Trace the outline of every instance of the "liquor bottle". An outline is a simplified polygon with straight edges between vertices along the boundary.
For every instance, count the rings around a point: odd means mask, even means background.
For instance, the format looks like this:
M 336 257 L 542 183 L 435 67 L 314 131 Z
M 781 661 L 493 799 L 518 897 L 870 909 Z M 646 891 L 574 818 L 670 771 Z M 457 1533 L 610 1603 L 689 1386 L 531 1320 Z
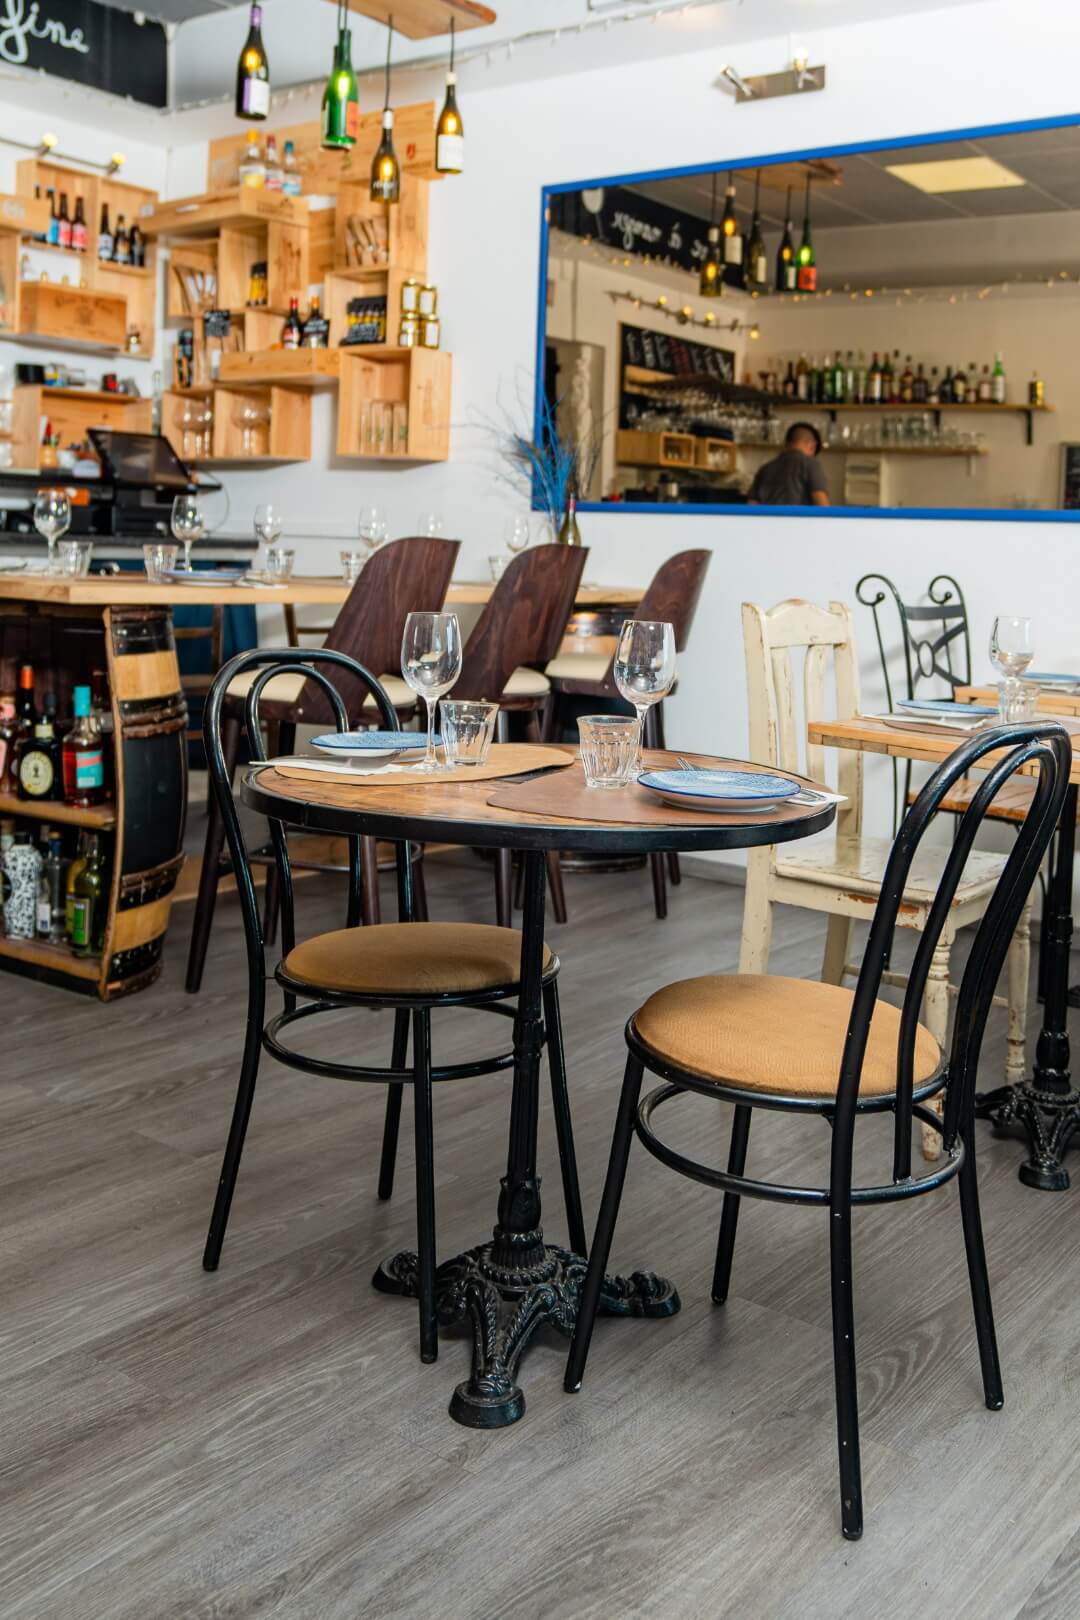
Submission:
M 735 208 L 735 187 L 730 170 L 725 195 L 725 204 L 721 225 L 723 247 L 724 279 L 728 285 L 739 287 L 744 286 L 744 239 L 738 224 Z
M 303 329 L 299 314 L 297 297 L 290 297 L 289 311 L 282 328 L 281 341 L 283 349 L 296 349 L 300 348 Z
M 40 867 L 36 921 L 38 937 L 54 943 L 63 943 L 66 937 L 65 917 L 64 863 L 62 853 L 62 838 L 57 834 L 51 834 L 47 842 L 47 851 Z
M 786 398 L 793 399 L 797 397 L 797 378 L 792 361 L 789 359 L 787 371 L 783 383 L 783 393 Z
M 0 794 L 12 794 L 16 791 L 15 778 L 11 775 L 15 757 L 15 746 L 18 730 L 16 719 L 15 696 L 13 692 L 0 693 Z
M 878 353 L 874 351 L 867 376 L 866 393 L 866 402 L 873 404 L 881 403 L 882 391 L 882 380 L 880 363 Z
M 321 312 L 319 295 L 312 295 L 308 314 L 301 331 L 300 347 L 312 349 L 324 349 L 328 347 L 329 331 L 329 322 Z
M 34 674 L 32 665 L 27 663 L 20 666 L 18 680 L 18 695 L 16 703 L 16 731 L 14 747 L 17 756 L 26 742 L 31 739 L 37 718 L 34 703 Z M 17 757 L 11 766 L 11 774 L 17 779 Z
M 781 292 L 795 292 L 797 285 L 797 270 L 796 257 L 793 240 L 791 200 L 793 189 L 789 186 L 787 192 L 787 200 L 783 233 L 777 255 L 776 272 L 776 291 Z
M 806 183 L 806 189 L 803 232 L 797 260 L 797 288 L 799 292 L 811 294 L 816 292 L 816 265 L 811 233 L 810 210 L 810 180 L 808 175 Z
M 6 871 L 6 861 L 7 853 L 14 844 L 15 822 L 14 817 L 2 817 L 0 821 L 0 934 L 6 933 L 4 913 L 9 893 L 10 886 Z
M 286 140 L 284 144 L 282 190 L 286 196 L 299 196 L 302 192 L 302 177 L 296 158 L 293 140 Z
M 966 376 L 966 399 L 969 404 L 977 402 L 978 398 L 978 372 L 976 362 L 970 362 Z
M 1028 404 L 1034 408 L 1043 408 L 1045 404 L 1045 386 L 1037 370 L 1034 370 L 1028 386 Z
M 267 136 L 265 170 L 265 188 L 268 192 L 283 193 L 284 172 L 279 161 L 275 136 L 271 133 Z
M 954 374 L 952 386 L 953 396 L 953 402 L 957 404 L 963 404 L 967 402 L 967 378 L 963 366 L 958 366 Z
M 576 516 L 577 500 L 576 491 L 571 487 L 568 492 L 565 515 L 559 531 L 559 544 L 571 546 L 581 546 L 582 542 Z
M 911 356 L 909 354 L 899 380 L 899 399 L 902 404 L 913 404 L 914 378 Z
M 92 714 L 102 738 L 105 780 L 105 797 L 111 796 L 114 791 L 114 723 L 108 688 L 108 676 L 104 669 L 94 668 L 91 675 L 91 692 Z
M 33 240 L 40 243 L 46 242 L 48 238 L 47 228 L 44 232 L 35 232 Z M 35 185 L 34 190 L 34 197 L 36 201 L 41 201 L 41 189 L 40 185 Z
M 1001 353 L 997 351 L 991 378 L 991 394 L 992 402 L 998 404 L 1006 404 L 1007 388 L 1007 382 L 1005 370 Z
M 133 221 L 128 237 L 129 247 L 129 258 L 132 266 L 141 268 L 145 266 L 145 257 L 146 251 L 145 240 L 136 222 Z
M 56 189 L 49 187 L 47 193 L 50 209 L 50 217 L 46 235 L 47 245 L 59 245 L 59 225 Z
M 73 893 L 71 939 L 75 955 L 80 958 L 99 956 L 103 948 L 108 904 L 104 857 L 99 836 L 91 833 L 88 838 L 88 847 L 85 865 L 76 877 Z
M 838 350 L 834 370 L 833 397 L 836 402 L 847 402 L 850 397 L 848 389 L 848 381 L 849 365 L 845 365 Z M 850 365 L 850 351 L 848 359 Z
M 809 367 L 805 353 L 801 353 L 796 369 L 796 397 L 801 401 L 807 401 L 809 397 Z
M 68 864 L 65 880 L 65 932 L 68 942 L 72 942 L 74 912 L 75 890 L 76 883 L 87 862 L 90 834 L 84 830 L 79 831 L 76 857 Z
M 463 124 L 456 100 L 456 74 L 452 69 L 447 73 L 445 97 L 436 127 L 436 170 L 441 173 L 462 173 L 464 166 L 464 141 Z
M 127 265 L 131 263 L 131 252 L 130 239 L 124 223 L 125 218 L 124 214 L 118 214 L 117 219 L 113 245 L 113 262 Z
M 9 938 L 33 939 L 36 925 L 36 907 L 41 861 L 40 852 L 33 846 L 29 832 L 16 830 L 4 854 L 4 912 L 5 932 Z
M 63 249 L 70 249 L 72 245 L 72 227 L 68 211 L 67 194 L 61 191 L 59 205 L 57 229 L 57 245 Z
M 77 686 L 74 690 L 74 726 L 64 737 L 62 747 L 62 763 L 64 798 L 68 804 L 85 807 L 98 803 L 104 796 L 104 758 L 102 737 L 91 708 L 91 690 L 89 686 Z
M 373 160 L 371 176 L 371 200 L 388 204 L 398 203 L 400 196 L 400 168 L 393 143 L 394 111 L 388 106 L 383 111 L 382 138 Z
M 823 369 L 819 368 L 816 357 L 811 357 L 808 379 L 808 400 L 812 403 L 821 403 L 824 397 L 823 382 Z
M 19 797 L 39 801 L 62 798 L 62 777 L 59 739 L 55 735 L 55 718 L 56 700 L 52 694 L 46 694 L 43 705 L 43 712 L 36 722 L 32 736 L 22 747 L 19 757 Z
M 235 101 L 235 113 L 238 118 L 249 120 L 263 120 L 269 115 L 271 101 L 271 90 L 268 63 L 261 35 L 261 9 L 258 3 L 252 3 L 250 11 L 248 36 L 238 59 Z
M 951 404 L 955 402 L 954 381 L 953 372 L 951 366 L 947 366 L 940 387 L 940 404 Z
M 926 404 L 928 395 L 928 383 L 924 373 L 923 365 L 920 361 L 917 366 L 912 385 L 912 401 L 917 404 Z
M 942 401 L 941 386 L 938 369 L 935 365 L 931 370 L 927 390 L 927 403 L 931 405 L 939 405 Z
M 84 202 L 82 196 L 76 198 L 74 218 L 71 227 L 71 245 L 74 250 L 81 253 L 86 253 L 88 244 L 88 236 L 84 212 Z
M 746 274 L 746 283 L 749 289 L 763 292 L 767 290 L 768 282 L 768 264 L 764 239 L 762 232 L 760 212 L 760 170 L 756 176 L 754 204 L 749 241 Z
M 978 403 L 992 403 L 992 385 L 989 366 L 984 364 L 978 383 Z
M 266 172 L 261 153 L 257 133 L 251 130 L 247 137 L 247 144 L 239 168 L 239 182 L 242 187 L 261 188 L 265 185 Z
M 858 403 L 863 403 L 866 398 L 866 387 L 867 371 L 864 351 L 860 350 L 857 364 L 852 373 L 851 368 L 851 350 L 848 354 L 849 376 L 849 397 Z
M 332 67 L 323 95 L 321 110 L 321 144 L 324 148 L 350 150 L 355 143 L 359 129 L 359 90 L 351 58 L 351 30 L 340 28 L 336 45 Z
M 820 402 L 835 402 L 835 387 L 837 371 L 833 364 L 831 356 L 826 354 L 820 376 L 819 393 L 818 398 Z M 842 378 L 842 366 L 839 372 Z
M 100 262 L 108 262 L 112 260 L 114 249 L 114 239 L 110 225 L 108 203 L 103 203 L 101 213 L 98 241 L 97 255 Z
M 886 350 L 882 368 L 882 376 L 881 399 L 883 403 L 893 403 L 895 399 L 895 377 L 890 353 Z

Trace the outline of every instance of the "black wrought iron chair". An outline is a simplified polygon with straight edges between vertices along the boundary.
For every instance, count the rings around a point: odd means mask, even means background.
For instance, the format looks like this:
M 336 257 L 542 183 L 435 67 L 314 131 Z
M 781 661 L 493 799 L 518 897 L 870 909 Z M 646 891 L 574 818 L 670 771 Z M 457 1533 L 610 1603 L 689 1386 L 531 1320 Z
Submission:
M 851 1243 L 852 1206 L 908 1200 L 957 1178 L 986 1405 L 998 1410 L 1003 1397 L 979 1209 L 974 1132 L 974 1088 L 985 1021 L 1008 946 L 1062 808 L 1069 779 L 1070 743 L 1064 728 L 1050 721 L 996 728 L 966 741 L 922 787 L 895 840 L 855 990 L 819 982 L 758 975 L 711 976 L 681 981 L 658 991 L 631 1017 L 625 1033 L 629 1051 L 607 1175 L 565 1379 L 567 1391 L 580 1389 L 634 1134 L 651 1154 L 687 1178 L 725 1191 L 711 1295 L 718 1305 L 727 1298 L 741 1196 L 812 1205 L 828 1212 L 834 1353 L 843 1534 L 857 1540 L 862 1528 Z M 959 990 L 948 1057 L 917 1019 L 931 958 L 979 825 L 996 795 L 1025 763 L 1038 768 L 1031 807 L 977 930 Z M 901 1009 L 877 999 L 910 866 L 927 828 L 954 782 L 982 760 L 988 766 L 958 827 L 926 931 L 921 937 Z M 821 1116 L 832 1125 L 830 1176 L 827 1187 L 792 1186 L 744 1175 L 748 1136 L 754 1107 Z M 702 1165 L 665 1144 L 653 1131 L 653 1117 L 661 1104 L 688 1091 L 735 1104 L 727 1170 Z M 852 1186 L 855 1119 L 871 1112 L 893 1112 L 891 1179 L 879 1185 Z M 935 1170 L 913 1178 L 911 1137 L 915 1118 L 942 1133 L 944 1156 Z M 638 1103 L 645 1069 L 665 1081 Z M 944 1091 L 944 1119 L 925 1102 Z
M 416 1288 L 419 1300 L 421 1359 L 432 1362 L 437 1356 L 432 1083 L 509 1071 L 513 1052 L 450 1065 L 432 1064 L 430 1019 L 433 1009 L 466 1006 L 516 1017 L 521 933 L 487 924 L 415 922 L 412 868 L 405 845 L 396 847 L 399 922 L 361 925 L 361 837 L 349 838 L 347 927 L 297 942 L 287 828 L 276 819 L 269 822 L 280 886 L 282 959 L 273 975 L 284 993 L 284 1009 L 264 1024 L 267 977 L 264 934 L 248 854 L 232 792 L 222 737 L 222 706 L 230 684 L 247 671 L 259 670 L 246 693 L 246 727 L 256 759 L 266 759 L 258 704 L 267 685 L 282 675 L 299 675 L 326 694 L 340 732 L 349 729 L 345 704 L 334 683 L 314 666 L 327 664 L 372 694 L 383 727 L 396 728 L 394 706 L 377 679 L 352 658 L 334 650 L 271 649 L 240 654 L 221 669 L 210 691 L 204 722 L 204 739 L 212 787 L 224 825 L 241 905 L 248 961 L 247 1025 L 238 1090 L 203 1260 L 207 1271 L 218 1267 L 246 1133 L 262 1051 L 304 1073 L 389 1086 L 378 1187 L 380 1200 L 391 1197 L 403 1087 L 412 1085 L 414 1100 L 418 1250 Z M 395 1016 L 392 1056 L 387 1068 L 310 1058 L 281 1042 L 282 1031 L 320 1012 L 345 1008 L 393 1008 Z M 544 1024 L 568 1223 L 573 1247 L 583 1253 L 585 1242 L 562 1047 L 557 984 L 559 960 L 545 947 Z M 410 1019 L 413 1045 L 412 1067 L 406 1067 Z

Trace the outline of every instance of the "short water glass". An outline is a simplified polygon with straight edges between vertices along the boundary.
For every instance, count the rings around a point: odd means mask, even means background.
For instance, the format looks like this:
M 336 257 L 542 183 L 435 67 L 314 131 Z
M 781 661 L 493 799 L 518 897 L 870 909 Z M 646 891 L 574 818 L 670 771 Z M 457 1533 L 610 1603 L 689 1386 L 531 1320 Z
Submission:
M 267 550 L 265 572 L 268 579 L 279 581 L 287 580 L 292 574 L 295 562 L 295 549 L 272 546 Z
M 581 717 L 578 722 L 581 756 L 587 787 L 605 789 L 621 788 L 629 784 L 637 774 L 639 722 L 628 716 L 597 715 Z
M 144 566 L 147 578 L 151 583 L 163 583 L 165 576 L 175 570 L 178 548 L 175 544 L 154 543 L 143 545 Z
M 438 768 L 434 742 L 435 702 L 453 688 L 462 670 L 462 648 L 460 628 L 457 616 L 451 613 L 413 612 L 407 616 L 401 651 L 401 671 L 406 684 L 426 701 L 428 722 L 426 754 L 420 768 L 430 771 Z
M 1009 724 L 1033 719 L 1036 714 L 1041 693 L 1039 685 L 1035 682 L 1018 679 L 1008 679 L 998 683 L 1000 723 Z
M 449 701 L 443 700 L 439 705 L 440 729 L 446 763 L 454 767 L 483 765 L 486 761 L 493 737 L 499 710 L 498 704 L 489 702 Z
M 47 570 L 50 574 L 56 571 L 55 552 L 56 541 L 69 529 L 71 518 L 70 500 L 62 489 L 43 489 L 38 492 L 34 503 L 33 518 L 35 528 L 46 540 L 48 548 Z
M 192 568 L 192 548 L 195 540 L 201 538 L 204 532 L 204 520 L 200 504 L 194 496 L 184 494 L 176 496 L 173 502 L 171 516 L 171 531 L 175 539 L 182 544 L 184 553 L 182 566 L 186 571 Z
M 644 725 L 648 708 L 662 700 L 670 690 L 675 678 L 676 653 L 674 627 L 668 622 L 628 620 L 624 623 L 617 646 L 613 671 L 615 683 L 621 695 L 635 707 L 638 724 L 638 761 L 644 734 Z
M 492 582 L 496 583 L 500 580 L 507 566 L 512 559 L 501 554 L 489 555 L 488 559 Z
M 72 577 L 86 577 L 89 573 L 93 547 L 92 541 L 62 540 L 56 544 L 56 567 L 58 573 Z
M 339 554 L 342 574 L 345 582 L 351 586 L 358 580 L 363 569 L 366 559 L 362 552 L 351 550 L 341 550 Z

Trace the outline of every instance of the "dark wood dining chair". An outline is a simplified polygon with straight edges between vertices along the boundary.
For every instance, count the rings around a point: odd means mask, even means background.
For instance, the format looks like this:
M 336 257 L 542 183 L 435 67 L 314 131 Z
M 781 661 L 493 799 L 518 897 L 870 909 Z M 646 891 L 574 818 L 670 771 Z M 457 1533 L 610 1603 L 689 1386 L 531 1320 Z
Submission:
M 743 1196 L 814 1207 L 827 1214 L 843 1535 L 857 1540 L 863 1529 L 856 1374 L 852 1261 L 852 1209 L 875 1203 L 891 1207 L 957 1180 L 986 1406 L 999 1410 L 1003 1397 L 980 1216 L 975 1150 L 975 1084 L 985 1023 L 1006 953 L 1064 804 L 1071 764 L 1070 738 L 1062 726 L 1049 721 L 999 727 L 968 739 L 940 766 L 917 795 L 893 846 L 856 987 L 765 975 L 708 975 L 658 989 L 632 1016 L 625 1031 L 629 1050 L 607 1175 L 565 1379 L 567 1391 L 580 1389 L 617 1216 L 633 1136 L 669 1169 L 724 1193 L 712 1288 L 716 1305 L 727 1300 L 740 1202 Z M 1023 766 L 1037 771 L 1031 806 L 977 929 L 958 992 L 951 1044 L 946 1053 L 918 1018 L 933 955 L 979 828 L 993 800 Z M 947 793 L 976 764 L 985 768 L 942 870 L 930 923 L 920 939 L 901 1008 L 878 999 L 913 861 Z M 784 1111 L 825 1120 L 831 1128 L 829 1185 L 801 1186 L 744 1174 L 753 1109 Z M 734 1116 L 726 1171 L 699 1162 L 661 1140 L 652 1124 L 660 1105 L 686 1093 L 732 1103 Z M 855 1122 L 870 1113 L 893 1114 L 891 1173 L 878 1184 L 853 1184 Z M 915 1119 L 942 1135 L 944 1154 L 932 1170 L 912 1175 L 912 1134 Z M 638 1103 L 645 1070 L 664 1081 Z M 944 1117 L 927 1104 L 944 1093 Z M 711 1123 L 696 1138 L 712 1140 Z
M 380 671 L 380 681 L 398 712 L 407 699 L 410 709 L 416 698 L 398 675 L 401 641 L 409 611 L 441 611 L 460 546 L 458 541 L 426 536 L 405 538 L 389 543 L 374 554 L 343 604 L 327 637 L 326 647 Z M 274 752 L 289 753 L 295 745 L 296 726 L 301 723 L 333 726 L 334 711 L 319 683 L 310 681 L 302 666 L 281 672 L 269 686 L 259 707 L 260 723 L 268 727 Z M 212 794 L 190 944 L 185 988 L 192 994 L 200 989 L 213 920 L 218 884 L 230 867 L 225 855 L 225 831 Z M 231 778 L 238 760 L 245 721 L 247 689 L 256 677 L 255 669 L 236 674 L 222 701 L 222 747 Z M 333 679 L 353 723 L 374 715 L 367 688 L 340 665 Z M 378 854 L 374 839 L 362 843 L 364 921 L 378 921 Z M 253 857 L 269 867 L 266 922 L 271 934 L 278 893 L 272 851 Z M 335 870 L 322 862 L 294 860 L 293 870 Z
M 560 645 L 575 602 L 589 548 L 542 544 L 514 557 L 500 578 L 473 629 L 464 650 L 462 672 L 452 694 L 454 699 L 499 702 L 498 740 L 508 740 L 511 713 L 523 714 L 528 740 L 540 742 L 546 727 L 545 710 L 551 696 L 551 682 L 542 671 Z M 500 926 L 509 926 L 512 918 L 512 856 L 508 849 L 496 851 L 496 915 Z M 553 851 L 546 860 L 554 915 L 560 924 L 568 919 L 558 853 Z
M 640 620 L 672 623 L 677 652 L 681 653 L 687 646 L 712 553 L 704 548 L 676 553 L 661 565 L 631 617 Z M 547 736 L 549 740 L 560 735 L 569 699 L 582 698 L 618 704 L 628 712 L 634 712 L 618 691 L 614 678 L 614 653 L 560 652 L 544 668 L 552 687 Z M 651 854 L 650 859 L 656 916 L 661 919 L 667 916 L 665 868 L 673 884 L 681 882 L 678 854 Z M 648 709 L 643 743 L 650 748 L 666 748 L 662 702 Z
M 513 1065 L 513 1051 L 446 1066 L 432 1063 L 431 1013 L 450 1006 L 504 1012 L 518 994 L 522 943 L 520 932 L 484 924 L 416 921 L 412 867 L 405 844 L 395 845 L 399 921 L 359 927 L 362 883 L 360 838 L 349 837 L 347 927 L 297 941 L 287 826 L 273 819 L 269 824 L 282 898 L 281 931 L 282 957 L 273 976 L 284 995 L 282 1009 L 266 1023 L 267 959 L 251 861 L 232 793 L 232 767 L 223 742 L 231 684 L 244 677 L 245 726 L 255 760 L 265 759 L 263 695 L 282 674 L 302 676 L 309 704 L 317 688 L 339 733 L 350 728 L 350 711 L 341 692 L 372 701 L 376 720 L 389 729 L 396 723 L 392 701 L 369 670 L 336 650 L 263 649 L 240 654 L 224 667 L 210 691 L 204 723 L 204 740 L 212 789 L 229 848 L 242 911 L 249 971 L 246 1028 L 238 1089 L 203 1259 L 206 1271 L 218 1267 L 249 1121 L 262 1051 L 303 1074 L 388 1086 L 378 1193 L 381 1200 L 391 1197 L 402 1093 L 408 1086 L 413 1092 L 418 1246 L 414 1277 L 375 1273 L 375 1287 L 418 1295 L 421 1360 L 432 1363 L 438 1354 L 435 1290 L 436 1252 L 432 1084 L 508 1071 Z M 302 1052 L 299 1037 L 321 1013 L 346 1009 L 394 1009 L 393 1051 L 388 1067 L 343 1062 Z M 558 1005 L 558 958 L 545 946 L 543 969 L 543 1022 L 571 1242 L 579 1253 L 585 1242 L 573 1144 Z M 412 1065 L 406 1065 L 411 1024 Z M 281 1033 L 299 1023 L 287 1043 Z

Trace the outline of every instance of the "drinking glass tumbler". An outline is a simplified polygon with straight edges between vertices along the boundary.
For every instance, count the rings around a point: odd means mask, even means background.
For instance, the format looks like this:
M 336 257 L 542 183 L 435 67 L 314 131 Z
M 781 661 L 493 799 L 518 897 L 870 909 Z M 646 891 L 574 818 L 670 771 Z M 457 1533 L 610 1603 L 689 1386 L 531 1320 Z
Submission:
M 434 721 L 436 701 L 452 689 L 462 670 L 462 646 L 459 622 L 455 614 L 427 612 L 412 612 L 407 617 L 401 649 L 401 667 L 403 677 L 409 687 L 425 700 L 428 720 L 426 753 L 420 768 L 429 771 L 439 769 L 434 744 Z
M 489 702 L 443 701 L 439 703 L 440 727 L 445 758 L 449 766 L 479 766 L 485 763 L 491 744 L 499 710 L 498 704 Z
M 292 574 L 296 556 L 295 549 L 272 546 L 267 550 L 265 572 L 268 579 L 279 581 L 287 580 Z
M 1041 692 L 1038 683 L 1019 679 L 1010 679 L 999 682 L 999 717 L 1001 722 L 1007 724 L 1033 719 L 1036 713 Z
M 163 582 L 165 574 L 175 569 L 178 547 L 174 544 L 156 544 L 143 545 L 144 565 L 148 581 L 158 583 Z
M 587 786 L 591 788 L 611 789 L 624 787 L 632 781 L 637 771 L 639 721 L 628 716 L 595 715 L 581 717 L 578 722 L 581 757 Z
M 343 550 L 339 553 L 343 578 L 347 584 L 352 585 L 357 581 L 362 571 L 366 560 L 363 554 L 357 551 Z

